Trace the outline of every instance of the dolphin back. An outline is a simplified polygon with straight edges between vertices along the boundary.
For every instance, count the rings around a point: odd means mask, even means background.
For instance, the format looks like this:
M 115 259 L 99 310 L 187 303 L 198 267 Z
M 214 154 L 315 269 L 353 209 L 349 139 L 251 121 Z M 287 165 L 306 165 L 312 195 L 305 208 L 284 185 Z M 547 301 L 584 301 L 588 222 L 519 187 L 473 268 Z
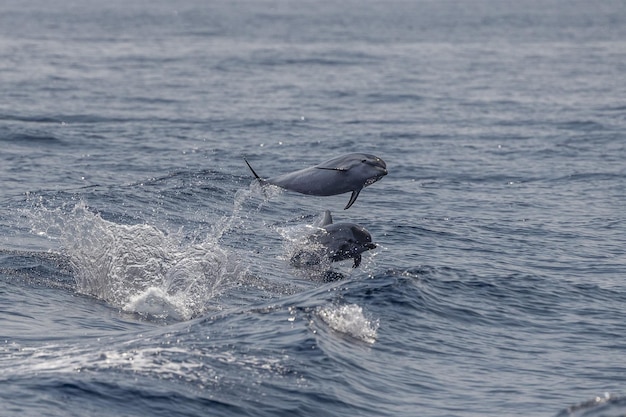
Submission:
M 297 192 L 308 195 L 325 196 L 330 196 L 350 192 L 353 188 L 352 184 L 348 181 L 348 173 L 344 171 L 319 169 L 315 167 L 311 167 L 290 173 L 270 178 L 266 181 L 269 183 L 291 191 Z

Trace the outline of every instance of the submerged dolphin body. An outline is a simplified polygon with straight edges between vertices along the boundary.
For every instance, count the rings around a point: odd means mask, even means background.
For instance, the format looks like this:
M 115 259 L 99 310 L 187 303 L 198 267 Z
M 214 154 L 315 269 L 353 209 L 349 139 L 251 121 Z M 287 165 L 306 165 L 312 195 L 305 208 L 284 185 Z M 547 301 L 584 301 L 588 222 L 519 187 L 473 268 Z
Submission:
M 352 192 L 350 199 L 344 209 L 350 208 L 363 188 L 379 180 L 388 173 L 385 162 L 380 158 L 370 154 L 352 153 L 334 158 L 315 166 L 267 179 L 260 178 L 245 158 L 244 160 L 256 178 L 263 184 L 271 184 L 289 190 L 309 195 L 322 196 L 329 196 Z
M 354 223 L 332 223 L 332 216 L 327 209 L 320 220 L 313 225 L 319 229 L 307 238 L 307 242 L 311 245 L 311 249 L 302 249 L 291 258 L 292 265 L 315 265 L 323 262 L 323 258 L 326 258 L 332 262 L 336 262 L 350 259 L 354 259 L 353 269 L 360 265 L 362 258 L 361 254 L 368 250 L 374 249 L 378 246 L 373 243 L 371 235 L 364 227 Z

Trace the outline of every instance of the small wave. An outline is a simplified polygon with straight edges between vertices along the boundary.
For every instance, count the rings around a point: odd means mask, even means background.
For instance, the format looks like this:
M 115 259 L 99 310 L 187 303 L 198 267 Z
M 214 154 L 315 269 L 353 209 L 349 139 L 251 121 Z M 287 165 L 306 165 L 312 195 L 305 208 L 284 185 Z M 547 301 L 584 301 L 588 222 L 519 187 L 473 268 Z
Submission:
M 563 130 L 568 130 L 586 132 L 596 132 L 606 130 L 606 126 L 596 121 L 590 120 L 570 120 L 572 121 L 562 122 L 557 124 L 556 127 Z
M 32 285 L 43 285 L 50 287 L 65 289 L 71 289 L 73 281 L 68 260 L 63 255 L 52 252 L 43 252 L 0 249 L 0 272 L 7 277 L 14 277 L 27 282 Z
M 557 177 L 551 180 L 557 182 L 588 182 L 615 181 L 619 181 L 623 179 L 624 175 L 620 173 L 604 172 L 578 172 L 563 176 Z
M 48 116 L 50 115 L 27 115 L 5 114 L 0 114 L 0 120 L 38 124 L 57 124 L 62 125 L 66 124 L 81 123 L 89 124 L 96 123 L 122 123 L 134 120 L 129 118 L 114 118 L 92 114 L 63 114 Z
M 612 395 L 606 392 L 604 395 L 596 397 L 581 403 L 567 408 L 558 413 L 555 417 L 591 417 L 614 416 L 622 416 L 626 415 L 626 398 Z
M 18 143 L 23 145 L 42 144 L 61 144 L 64 142 L 62 140 L 55 136 L 46 132 L 12 132 L 4 134 L 0 134 L 0 140 L 4 142 L 13 142 Z
M 316 311 L 317 316 L 333 330 L 370 344 L 373 344 L 377 338 L 377 331 L 379 324 L 379 320 L 370 320 L 364 315 L 362 307 L 356 304 L 350 304 L 346 305 L 336 305 L 319 307 Z
M 0 114 L 0 120 L 9 121 L 29 122 L 36 123 L 47 123 L 60 124 L 63 120 L 55 117 L 47 116 L 39 116 L 35 115 L 31 116 L 27 116 L 7 114 Z

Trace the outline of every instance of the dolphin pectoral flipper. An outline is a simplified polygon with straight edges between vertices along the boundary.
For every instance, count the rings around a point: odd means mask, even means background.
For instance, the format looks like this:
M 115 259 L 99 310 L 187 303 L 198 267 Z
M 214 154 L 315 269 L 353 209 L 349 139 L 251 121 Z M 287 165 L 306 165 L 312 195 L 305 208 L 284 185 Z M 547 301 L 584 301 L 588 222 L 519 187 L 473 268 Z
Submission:
M 344 208 L 344 210 L 346 210 L 350 208 L 353 205 L 357 198 L 361 190 L 360 189 L 358 190 L 354 190 L 347 205 Z
M 361 262 L 362 258 L 361 254 L 358 254 L 354 257 L 354 261 L 353 268 L 358 268 Z

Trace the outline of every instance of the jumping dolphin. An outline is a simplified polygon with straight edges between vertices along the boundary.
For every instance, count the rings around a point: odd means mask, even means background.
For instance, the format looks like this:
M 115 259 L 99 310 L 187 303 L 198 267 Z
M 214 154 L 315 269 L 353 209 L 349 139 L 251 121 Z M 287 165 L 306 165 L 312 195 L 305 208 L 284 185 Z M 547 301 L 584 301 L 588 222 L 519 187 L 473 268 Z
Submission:
M 289 190 L 309 195 L 322 196 L 329 196 L 352 192 L 350 199 L 344 209 L 350 208 L 356 200 L 361 190 L 379 180 L 388 173 L 385 162 L 380 158 L 370 154 L 352 153 L 334 158 L 315 166 L 263 180 L 254 170 L 244 157 L 244 160 L 257 180 L 264 184 L 271 184 Z
M 326 210 L 323 214 L 320 220 L 313 225 L 319 229 L 311 235 L 306 238 L 314 249 L 309 250 L 305 249 L 300 251 L 293 256 L 291 260 L 292 264 L 297 265 L 312 265 L 321 263 L 324 258 L 328 258 L 332 263 L 349 259 L 354 259 L 353 268 L 359 267 L 362 259 L 361 254 L 368 250 L 374 249 L 378 246 L 373 243 L 371 235 L 364 227 L 354 223 L 332 223 L 332 218 L 330 211 Z

